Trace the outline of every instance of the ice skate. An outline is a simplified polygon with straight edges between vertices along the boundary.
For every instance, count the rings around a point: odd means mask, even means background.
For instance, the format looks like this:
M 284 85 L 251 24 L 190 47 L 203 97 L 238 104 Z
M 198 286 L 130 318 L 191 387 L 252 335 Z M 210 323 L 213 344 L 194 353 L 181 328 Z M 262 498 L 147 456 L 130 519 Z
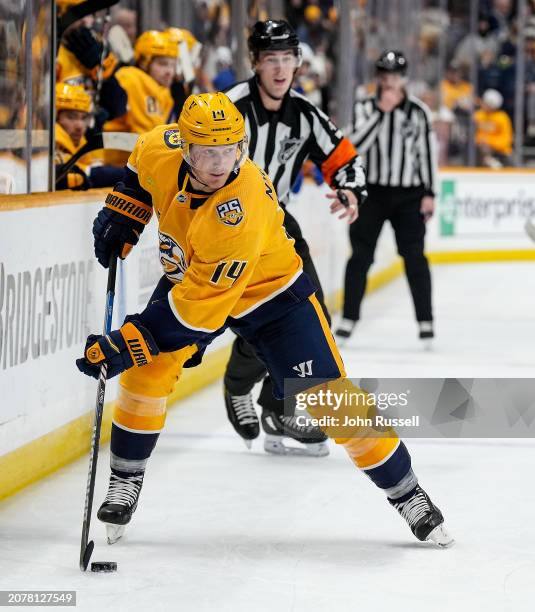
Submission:
M 431 321 L 418 321 L 419 333 L 419 338 L 422 342 L 424 349 L 428 351 L 432 350 L 433 346 L 434 333 L 433 322 Z
M 144 472 L 138 472 L 126 477 L 119 476 L 112 472 L 110 479 L 108 492 L 105 499 L 97 513 L 97 518 L 106 525 L 107 538 L 108 544 L 113 544 L 119 540 L 123 535 L 125 530 L 125 526 L 129 523 L 136 508 L 143 480 Z
M 410 496 L 406 496 L 397 500 L 393 500 L 389 499 L 390 504 L 394 506 L 402 517 L 406 520 L 414 535 L 421 541 L 430 541 L 441 547 L 448 547 L 454 544 L 454 540 L 444 527 L 444 518 L 439 508 L 434 505 L 424 490 L 418 484 Z
M 348 341 L 351 336 L 356 325 L 356 321 L 350 319 L 342 318 L 335 332 L 336 341 L 338 346 L 342 346 Z
M 295 455 L 317 457 L 327 456 L 329 452 L 327 437 L 319 427 L 300 424 L 296 416 L 278 415 L 272 411 L 263 411 L 262 416 L 262 426 L 265 432 L 264 449 L 268 453 L 280 455 Z
M 225 401 L 228 417 L 235 430 L 241 437 L 248 448 L 250 449 L 252 445 L 252 440 L 258 437 L 260 430 L 259 422 L 253 402 L 251 393 L 244 395 L 231 395 L 225 388 Z

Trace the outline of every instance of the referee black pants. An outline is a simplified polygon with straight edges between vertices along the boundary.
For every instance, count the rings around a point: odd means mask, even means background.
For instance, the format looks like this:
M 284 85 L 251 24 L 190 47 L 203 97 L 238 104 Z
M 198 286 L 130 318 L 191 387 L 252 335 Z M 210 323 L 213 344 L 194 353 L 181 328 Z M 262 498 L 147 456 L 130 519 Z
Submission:
M 421 201 L 424 194 L 424 188 L 397 188 L 368 185 L 369 197 L 360 208 L 358 220 L 351 225 L 349 230 L 352 249 L 352 254 L 347 264 L 345 275 L 345 287 L 343 317 L 355 321 L 360 318 L 360 307 L 365 292 L 368 271 L 374 259 L 374 254 L 378 238 L 385 221 L 389 220 L 394 230 L 399 255 L 403 258 L 407 277 L 413 301 L 417 321 L 432 321 L 431 286 L 431 278 L 428 262 L 424 254 L 425 223 L 420 210 Z
M 273 393 L 271 380 L 267 374 L 266 366 L 256 355 L 252 347 L 239 336 L 234 340 L 230 359 L 227 366 L 224 378 L 225 387 L 231 395 L 244 395 L 249 393 L 257 382 L 264 380 L 263 386 L 258 400 L 260 405 L 266 410 L 272 410 L 281 416 L 284 412 L 284 401 L 275 399 Z M 315 294 L 329 323 L 331 322 L 329 314 L 324 302 L 324 297 L 319 278 L 310 254 L 308 245 L 302 234 L 301 229 L 296 219 L 285 210 L 284 225 L 288 234 L 295 240 L 295 249 L 303 261 L 303 269 L 309 276 L 317 289 Z

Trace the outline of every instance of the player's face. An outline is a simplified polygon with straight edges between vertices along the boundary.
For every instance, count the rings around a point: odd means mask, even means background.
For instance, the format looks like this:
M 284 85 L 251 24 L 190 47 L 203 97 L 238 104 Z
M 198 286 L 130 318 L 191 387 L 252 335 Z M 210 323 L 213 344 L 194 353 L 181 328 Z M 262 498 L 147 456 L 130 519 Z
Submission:
M 164 87 L 170 87 L 174 77 L 176 69 L 176 60 L 171 57 L 157 56 L 151 62 L 148 71 L 149 75 L 160 85 Z
M 255 66 L 256 73 L 260 81 L 261 86 L 265 89 L 270 96 L 277 99 L 283 98 L 290 87 L 294 77 L 294 72 L 298 66 L 299 60 L 292 50 L 285 51 L 268 51 L 260 53 L 259 59 Z
M 227 180 L 234 167 L 237 160 L 238 150 L 238 144 L 215 146 L 191 145 L 190 153 L 191 163 L 197 178 L 210 188 L 214 190 L 221 188 Z
M 78 146 L 87 129 L 88 125 L 89 114 L 81 111 L 71 110 L 63 110 L 58 112 L 57 121 L 70 137 L 74 144 Z
M 396 73 L 380 72 L 377 76 L 378 83 L 380 87 L 383 91 L 390 90 L 398 92 L 403 90 L 405 82 L 405 78 L 403 75 Z

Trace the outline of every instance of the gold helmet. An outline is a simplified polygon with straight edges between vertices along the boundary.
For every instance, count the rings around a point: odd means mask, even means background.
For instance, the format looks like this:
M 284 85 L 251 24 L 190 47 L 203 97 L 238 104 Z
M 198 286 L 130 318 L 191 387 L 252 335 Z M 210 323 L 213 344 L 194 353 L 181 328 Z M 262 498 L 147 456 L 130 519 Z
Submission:
M 65 83 L 56 83 L 56 109 L 58 112 L 62 110 L 74 110 L 87 113 L 91 112 L 92 100 L 90 95 L 86 92 L 82 86 L 76 85 L 72 85 Z
M 193 35 L 189 30 L 180 28 L 172 27 L 168 27 L 164 32 L 167 36 L 176 43 L 186 42 L 188 49 L 191 51 L 195 45 L 199 44 L 199 42 Z
M 200 67 L 201 61 L 201 55 L 202 45 L 193 35 L 189 30 L 173 27 L 169 27 L 163 32 L 177 47 L 177 74 L 183 75 L 187 81 L 194 80 L 195 76 L 193 71 Z
M 220 146 L 238 144 L 237 155 L 237 168 L 243 163 L 247 152 L 247 137 L 245 131 L 245 124 L 243 116 L 229 98 L 222 92 L 189 95 L 185 102 L 178 121 L 178 125 L 181 137 L 184 157 L 191 166 L 189 145 Z
M 85 0 L 56 0 L 57 10 L 59 16 L 63 15 L 68 8 L 75 5 L 79 4 Z
M 155 30 L 149 30 L 140 35 L 136 41 L 134 48 L 134 57 L 135 61 L 142 69 L 146 70 L 154 57 L 160 56 L 177 58 L 178 52 L 177 44 L 169 36 L 162 32 Z

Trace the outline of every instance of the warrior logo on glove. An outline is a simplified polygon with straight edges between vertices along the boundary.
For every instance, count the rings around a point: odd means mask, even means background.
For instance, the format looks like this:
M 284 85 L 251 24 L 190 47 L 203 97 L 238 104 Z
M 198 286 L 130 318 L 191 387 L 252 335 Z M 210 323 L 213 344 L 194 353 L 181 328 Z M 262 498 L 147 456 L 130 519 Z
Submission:
M 76 362 L 79 370 L 88 375 L 98 379 L 101 364 L 106 363 L 108 368 L 107 377 L 111 378 L 134 366 L 140 367 L 152 362 L 152 357 L 158 354 L 159 350 L 150 332 L 131 317 L 127 317 L 123 326 L 107 335 L 90 335 L 87 340 L 84 357 Z

